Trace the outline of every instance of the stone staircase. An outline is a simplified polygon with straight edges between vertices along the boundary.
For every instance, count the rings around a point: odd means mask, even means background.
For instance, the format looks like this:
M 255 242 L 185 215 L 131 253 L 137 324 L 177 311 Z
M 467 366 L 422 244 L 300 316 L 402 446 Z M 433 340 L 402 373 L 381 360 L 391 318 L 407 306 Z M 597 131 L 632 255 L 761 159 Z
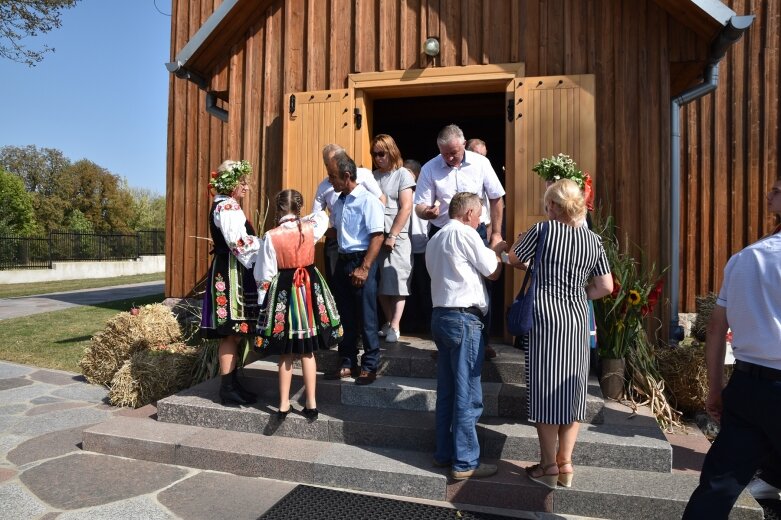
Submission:
M 652 417 L 630 413 L 626 407 L 603 400 L 596 379 L 589 380 L 588 422 L 581 427 L 575 452 L 576 474 L 572 488 L 551 490 L 527 479 L 522 468 L 540 456 L 534 427 L 526 421 L 523 354 L 509 346 L 494 345 L 500 355 L 483 366 L 484 412 L 478 428 L 483 459 L 499 463 L 499 473 L 491 478 L 456 482 L 448 478 L 448 471 L 431 466 L 435 440 L 434 419 L 436 363 L 430 353 L 437 351 L 430 340 L 405 337 L 399 344 L 383 346 L 381 375 L 373 385 L 359 387 L 350 380 L 330 381 L 318 377 L 319 420 L 310 422 L 294 410 L 282 422 L 275 416 L 277 400 L 277 377 L 275 357 L 256 361 L 244 369 L 245 385 L 260 393 L 259 403 L 250 407 L 221 407 L 217 395 L 219 381 L 211 380 L 158 402 L 157 419 L 118 417 L 84 431 L 83 446 L 89 451 L 231 473 L 391 495 L 523 511 L 540 511 L 604 518 L 660 519 L 679 518 L 698 477 L 671 473 L 673 451 Z M 744 492 L 730 518 L 762 519 L 762 509 Z M 319 370 L 326 371 L 336 368 L 336 351 L 318 353 Z M 300 376 L 293 380 L 294 402 L 304 395 Z

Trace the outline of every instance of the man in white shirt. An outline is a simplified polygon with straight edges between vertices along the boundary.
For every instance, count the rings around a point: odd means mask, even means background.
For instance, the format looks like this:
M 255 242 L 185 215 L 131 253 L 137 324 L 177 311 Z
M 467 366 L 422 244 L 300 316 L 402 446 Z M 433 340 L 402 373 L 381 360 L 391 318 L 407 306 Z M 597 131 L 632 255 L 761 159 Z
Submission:
M 708 377 L 708 395 L 705 409 L 721 425 L 720 432 L 705 458 L 698 487 L 694 491 L 684 513 L 683 519 L 727 518 L 736 500 L 761 464 L 774 453 L 781 453 L 781 233 L 777 233 L 747 247 L 730 258 L 724 271 L 724 281 L 708 325 L 705 354 Z M 736 362 L 729 383 L 724 387 L 725 336 L 730 327 L 733 334 L 732 346 Z
M 325 274 L 327 282 L 331 282 L 334 275 L 338 253 L 338 248 L 334 226 L 333 207 L 340 194 L 336 192 L 326 176 L 317 187 L 312 206 L 312 213 L 323 210 L 327 210 L 329 214 L 329 228 L 326 232 L 324 248 Z M 378 197 L 384 206 L 386 199 L 371 170 L 364 168 L 357 168 L 356 182 L 364 186 L 369 192 Z M 332 143 L 325 145 L 322 151 L 323 162 L 327 169 L 336 153 L 345 151 L 341 146 Z
M 455 194 L 461 192 L 475 193 L 481 198 L 488 196 L 490 209 L 490 222 L 501 223 L 503 218 L 504 205 L 502 197 L 506 194 L 489 160 L 481 155 L 465 149 L 466 143 L 462 129 L 455 125 L 448 125 L 438 134 L 437 141 L 440 154 L 426 163 L 422 168 L 416 187 L 414 202 L 416 214 L 421 218 L 430 221 L 430 237 L 448 222 L 448 205 Z M 486 224 L 479 224 L 478 231 L 490 245 L 502 242 L 501 225 L 494 226 L 489 237 L 486 233 Z
M 479 462 L 480 449 L 476 431 L 476 424 L 482 412 L 481 372 L 484 355 L 484 319 L 489 307 L 488 295 L 483 278 L 494 280 L 501 274 L 502 264 L 494 251 L 486 246 L 476 230 L 479 224 L 481 203 L 480 197 L 472 193 L 458 193 L 449 200 L 449 221 L 429 240 L 426 251 L 426 265 L 431 277 L 431 291 L 433 306 L 431 326 L 433 339 L 438 349 L 436 419 L 436 450 L 433 463 L 438 466 L 451 466 L 451 476 L 457 480 L 490 476 L 497 472 L 497 466 Z

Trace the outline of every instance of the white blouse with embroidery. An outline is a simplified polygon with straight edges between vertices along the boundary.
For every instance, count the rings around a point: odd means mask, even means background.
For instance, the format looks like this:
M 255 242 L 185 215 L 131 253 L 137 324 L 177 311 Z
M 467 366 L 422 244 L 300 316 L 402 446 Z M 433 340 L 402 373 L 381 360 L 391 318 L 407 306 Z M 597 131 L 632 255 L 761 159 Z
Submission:
M 246 217 L 238 202 L 230 196 L 218 195 L 213 199 L 217 202 L 213 214 L 214 223 L 220 229 L 225 240 L 233 255 L 247 268 L 252 268 L 262 244 L 262 238 L 248 234 L 245 227 Z
M 254 269 L 254 275 L 258 288 L 258 301 L 262 303 L 271 281 L 278 271 L 278 266 L 275 248 L 271 239 L 267 240 L 263 240 L 263 245 L 258 254 Z M 317 242 L 325 233 L 329 225 L 329 218 L 325 211 L 318 211 L 301 218 L 301 221 L 307 221 L 313 223 L 313 229 L 314 241 Z M 279 226 L 289 228 L 298 227 L 298 219 L 292 214 L 281 217 Z

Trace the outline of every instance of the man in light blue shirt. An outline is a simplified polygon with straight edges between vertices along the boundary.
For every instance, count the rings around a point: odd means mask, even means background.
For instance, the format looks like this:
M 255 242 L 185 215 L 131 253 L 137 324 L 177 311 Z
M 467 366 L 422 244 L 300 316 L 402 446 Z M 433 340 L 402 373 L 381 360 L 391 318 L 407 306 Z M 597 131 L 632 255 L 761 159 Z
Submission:
M 336 230 L 339 253 L 331 288 L 342 320 L 345 335 L 339 346 L 340 368 L 334 373 L 325 375 L 330 379 L 343 379 L 354 377 L 356 384 L 365 385 L 375 382 L 380 355 L 379 330 L 377 310 L 378 273 L 376 260 L 384 239 L 384 207 L 378 198 L 357 182 L 356 164 L 343 150 L 334 154 L 332 161 L 327 166 L 329 181 L 339 196 L 333 207 L 334 226 Z M 362 335 L 364 352 L 359 368 L 357 342 L 359 331 Z

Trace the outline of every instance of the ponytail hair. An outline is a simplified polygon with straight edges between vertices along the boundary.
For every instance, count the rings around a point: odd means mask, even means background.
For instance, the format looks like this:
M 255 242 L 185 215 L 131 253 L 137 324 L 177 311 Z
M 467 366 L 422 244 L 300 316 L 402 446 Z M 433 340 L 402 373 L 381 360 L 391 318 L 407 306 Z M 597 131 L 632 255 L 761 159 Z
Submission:
M 298 191 L 293 189 L 287 189 L 279 192 L 275 197 L 276 215 L 277 222 L 286 215 L 291 214 L 295 215 L 298 219 L 298 225 L 301 243 L 303 241 L 303 234 L 301 220 L 300 222 L 301 213 L 304 203 L 302 194 Z

